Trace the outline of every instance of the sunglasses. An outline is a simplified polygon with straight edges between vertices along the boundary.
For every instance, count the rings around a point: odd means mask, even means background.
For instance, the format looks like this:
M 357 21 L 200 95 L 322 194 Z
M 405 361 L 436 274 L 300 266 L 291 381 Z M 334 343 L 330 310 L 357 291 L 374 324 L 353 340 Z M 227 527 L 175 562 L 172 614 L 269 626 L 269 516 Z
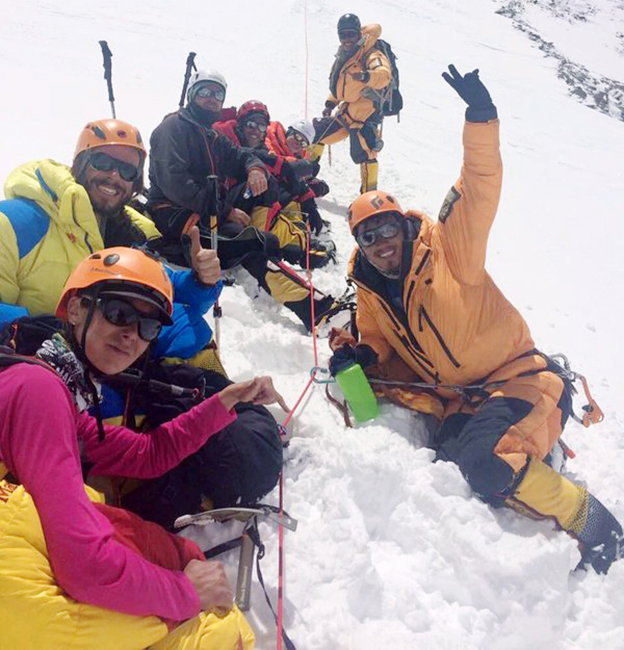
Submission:
M 293 135 L 296 140 L 302 147 L 306 147 L 309 146 L 309 142 L 306 137 L 302 135 L 302 134 L 296 131 L 293 131 Z
M 356 30 L 343 30 L 338 33 L 340 39 L 349 39 L 359 37 L 360 33 Z
M 197 91 L 196 95 L 202 98 L 209 98 L 213 97 L 220 102 L 224 101 L 225 97 L 225 91 L 220 88 L 213 88 L 206 86 L 202 86 Z
M 150 342 L 156 339 L 160 333 L 162 328 L 162 323 L 159 318 L 143 314 L 130 303 L 119 298 L 110 297 L 99 297 L 95 305 L 102 313 L 105 319 L 110 323 L 116 326 L 123 327 L 138 324 L 138 331 L 139 337 L 145 341 Z
M 125 181 L 132 182 L 138 179 L 141 173 L 140 169 L 130 163 L 124 162 L 112 157 L 105 153 L 101 152 L 95 152 L 90 155 L 89 162 L 90 166 L 97 171 L 104 172 L 109 172 L 116 170 L 121 178 Z
M 244 126 L 251 129 L 255 129 L 263 133 L 267 132 L 268 125 L 262 122 L 259 122 L 252 119 L 249 119 L 244 122 Z
M 371 246 L 376 243 L 379 237 L 386 239 L 390 239 L 396 236 L 400 231 L 400 225 L 394 221 L 389 221 L 375 228 L 361 232 L 356 235 L 356 242 L 362 247 L 366 248 Z

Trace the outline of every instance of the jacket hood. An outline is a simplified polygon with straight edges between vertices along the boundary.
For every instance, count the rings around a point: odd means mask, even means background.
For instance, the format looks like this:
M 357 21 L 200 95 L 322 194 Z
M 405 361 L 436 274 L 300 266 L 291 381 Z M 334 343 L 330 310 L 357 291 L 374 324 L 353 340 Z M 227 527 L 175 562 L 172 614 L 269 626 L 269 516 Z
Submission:
M 96 251 L 104 247 L 96 218 L 86 189 L 75 180 L 69 167 L 49 159 L 28 162 L 10 173 L 5 183 L 4 190 L 7 199 L 23 198 L 36 202 L 61 229 L 71 233 L 77 226 L 88 233 L 92 245 Z

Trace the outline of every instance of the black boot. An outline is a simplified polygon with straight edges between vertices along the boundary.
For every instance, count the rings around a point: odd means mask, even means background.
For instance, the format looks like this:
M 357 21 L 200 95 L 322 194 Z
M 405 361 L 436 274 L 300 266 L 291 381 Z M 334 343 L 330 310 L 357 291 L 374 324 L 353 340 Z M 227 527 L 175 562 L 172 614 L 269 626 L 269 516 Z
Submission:
M 287 302 L 283 304 L 296 314 L 303 323 L 309 333 L 312 331 L 312 324 L 310 302 L 309 296 L 304 299 L 294 302 Z M 334 302 L 334 298 L 330 295 L 326 295 L 314 300 L 315 320 L 315 324 L 318 323 L 325 314 L 332 306 Z
M 570 532 L 574 533 L 581 543 L 581 551 L 582 559 L 576 569 L 585 568 L 590 564 L 598 574 L 606 574 L 614 561 L 624 557 L 624 534 L 620 524 L 604 505 L 588 492 L 586 502 L 576 518 L 576 522 L 572 526 Z

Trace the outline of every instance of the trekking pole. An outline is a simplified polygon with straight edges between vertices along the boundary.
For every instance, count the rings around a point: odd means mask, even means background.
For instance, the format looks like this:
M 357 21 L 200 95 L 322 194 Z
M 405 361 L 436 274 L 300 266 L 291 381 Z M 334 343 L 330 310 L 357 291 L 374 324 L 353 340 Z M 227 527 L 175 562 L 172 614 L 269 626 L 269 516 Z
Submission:
M 219 194 L 219 184 L 217 175 L 209 175 L 207 179 L 209 183 L 213 183 L 215 202 L 213 214 L 210 215 L 209 220 L 211 247 L 217 254 L 218 250 L 218 217 L 220 205 Z M 220 336 L 220 319 L 222 315 L 222 310 L 218 298 L 214 305 L 213 310 L 215 321 L 215 340 L 217 348 L 219 350 Z
M 104 77 L 107 82 L 108 92 L 108 98 L 111 105 L 113 119 L 116 119 L 116 113 L 114 104 L 115 100 L 113 92 L 112 79 L 112 53 L 107 43 L 104 39 L 99 42 L 102 51 L 103 57 Z
M 327 145 L 328 151 L 328 161 L 330 168 L 332 165 L 332 160 L 331 149 L 331 145 Z
M 183 108 L 185 102 L 185 98 L 192 70 L 197 70 L 194 61 L 196 54 L 195 52 L 189 52 L 186 62 L 186 66 L 184 79 L 182 91 L 179 104 L 179 109 Z

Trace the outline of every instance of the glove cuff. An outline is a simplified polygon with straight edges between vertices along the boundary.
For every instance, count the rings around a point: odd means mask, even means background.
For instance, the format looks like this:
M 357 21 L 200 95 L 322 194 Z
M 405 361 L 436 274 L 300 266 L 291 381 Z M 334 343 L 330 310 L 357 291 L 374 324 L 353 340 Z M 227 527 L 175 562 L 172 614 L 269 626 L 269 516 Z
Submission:
M 476 123 L 484 123 L 498 118 L 497 110 L 494 104 L 489 104 L 489 105 L 478 107 L 469 107 L 466 109 L 465 116 L 466 121 Z
M 369 346 L 365 344 L 357 344 L 355 348 L 356 358 L 357 361 L 363 369 L 376 364 L 378 361 L 378 356 L 376 352 Z

